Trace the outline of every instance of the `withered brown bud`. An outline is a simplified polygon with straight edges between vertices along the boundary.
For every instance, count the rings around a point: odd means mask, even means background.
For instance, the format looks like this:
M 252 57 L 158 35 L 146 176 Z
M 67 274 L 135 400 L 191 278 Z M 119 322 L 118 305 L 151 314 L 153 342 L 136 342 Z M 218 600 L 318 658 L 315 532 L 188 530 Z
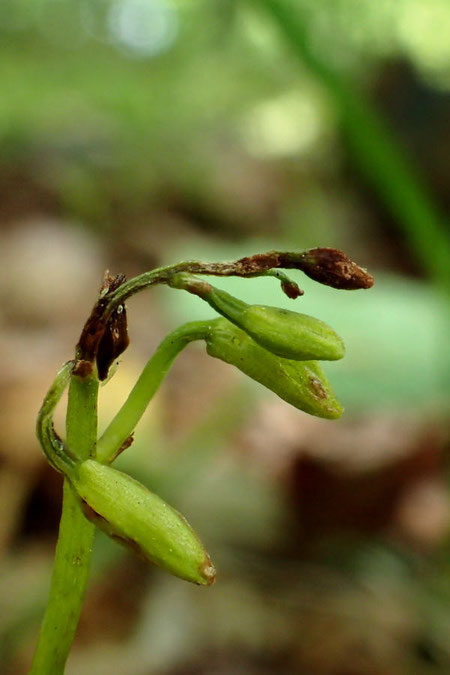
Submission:
M 298 268 L 302 270 L 306 275 L 314 280 L 337 289 L 350 290 L 363 289 L 367 289 L 373 286 L 374 280 L 372 276 L 363 268 L 359 266 L 349 258 L 346 254 L 339 250 L 330 248 L 317 248 L 306 251 L 298 256 Z
M 287 297 L 291 299 L 295 299 L 303 295 L 304 291 L 300 289 L 296 283 L 288 280 L 282 282 L 281 287 L 283 292 Z
M 105 310 L 107 306 L 109 297 L 126 279 L 125 275 L 121 274 L 113 276 L 106 271 L 101 289 L 100 297 L 94 306 L 81 334 L 77 347 L 77 355 L 80 362 L 92 362 L 96 361 L 99 380 L 107 379 L 109 368 L 118 357 L 127 347 L 129 343 L 127 328 L 127 319 L 125 305 L 121 304 L 112 312 L 109 318 L 105 317 Z M 86 368 L 76 373 L 86 377 L 87 371 Z
M 109 369 L 114 362 L 125 350 L 129 344 L 129 340 L 127 328 L 127 318 L 125 305 L 121 303 L 112 313 L 102 337 L 99 343 L 96 357 L 98 376 L 101 381 L 107 378 Z

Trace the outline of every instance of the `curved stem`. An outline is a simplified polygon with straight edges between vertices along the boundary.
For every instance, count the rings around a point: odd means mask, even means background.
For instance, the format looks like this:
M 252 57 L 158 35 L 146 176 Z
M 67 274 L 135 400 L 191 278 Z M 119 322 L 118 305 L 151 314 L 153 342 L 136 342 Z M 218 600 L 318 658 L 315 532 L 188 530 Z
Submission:
M 75 361 L 67 361 L 58 372 L 55 379 L 46 395 L 43 403 L 39 411 L 36 424 L 36 434 L 49 463 L 57 470 L 64 472 L 72 463 L 71 458 L 66 455 L 61 441 L 54 430 L 53 423 L 53 414 L 69 381 L 73 366 Z
M 31 675 L 59 675 L 63 673 L 65 664 L 75 633 L 78 622 L 87 583 L 95 526 L 84 517 L 78 500 L 66 478 L 65 480 L 62 513 L 51 584 L 49 600 L 41 627 L 40 635 L 31 670 Z M 83 378 L 73 375 L 70 386 L 66 425 L 68 446 L 75 449 L 78 457 L 84 460 L 94 453 L 97 430 L 97 402 L 98 380 L 94 375 Z
M 198 261 L 187 261 L 154 269 L 133 278 L 120 285 L 109 297 L 107 311 L 108 315 L 121 303 L 131 296 L 143 289 L 156 284 L 167 283 L 177 274 L 185 272 L 192 274 L 212 275 L 221 277 L 234 276 L 249 278 L 264 275 L 273 268 L 277 268 L 286 264 L 286 254 L 282 252 L 273 251 L 240 259 L 235 261 L 206 263 Z M 303 252 L 297 252 L 295 263 L 287 266 L 296 268 L 301 264 Z
M 280 268 L 303 270 L 304 256 L 308 254 L 308 250 L 302 250 L 295 253 L 289 253 L 277 251 L 273 251 L 242 258 L 235 261 L 221 262 L 215 262 L 187 261 L 154 269 L 137 276 L 125 282 L 109 295 L 105 313 L 108 318 L 117 306 L 136 293 L 152 285 L 169 283 L 175 275 L 182 273 L 196 274 L 223 277 L 235 276 L 245 278 L 252 278 L 260 276 L 276 276 L 281 282 L 284 293 L 286 284 L 290 284 L 291 289 L 295 289 L 295 295 L 286 294 L 293 298 L 303 295 L 303 291 L 298 288 L 297 284 L 284 274 L 276 274 L 274 270 Z
M 175 358 L 188 343 L 205 337 L 210 323 L 209 321 L 199 321 L 185 324 L 168 335 L 160 344 L 154 354 L 148 362 L 128 397 L 97 443 L 97 460 L 103 463 L 111 462 L 116 456 L 118 452 L 133 432 L 151 400 L 167 373 Z
M 104 287 L 86 322 L 77 345 L 76 354 L 78 359 L 93 364 L 96 359 L 98 364 L 99 347 L 112 316 L 128 298 L 147 287 L 158 284 L 169 284 L 178 273 L 184 273 L 219 276 L 234 276 L 249 278 L 266 275 L 277 277 L 281 283 L 281 289 L 289 298 L 294 299 L 303 294 L 296 283 L 284 274 L 269 273 L 279 268 L 300 270 L 315 280 L 336 288 L 345 289 L 369 288 L 373 283 L 373 278 L 341 252 L 335 249 L 312 249 L 303 251 L 291 252 L 272 251 L 247 257 L 231 262 L 207 263 L 196 261 L 188 261 L 155 269 L 144 273 L 127 281 L 117 277 Z M 316 272 L 322 268 L 322 261 L 317 259 L 318 252 L 327 252 L 326 268 L 333 268 L 333 274 L 325 276 Z

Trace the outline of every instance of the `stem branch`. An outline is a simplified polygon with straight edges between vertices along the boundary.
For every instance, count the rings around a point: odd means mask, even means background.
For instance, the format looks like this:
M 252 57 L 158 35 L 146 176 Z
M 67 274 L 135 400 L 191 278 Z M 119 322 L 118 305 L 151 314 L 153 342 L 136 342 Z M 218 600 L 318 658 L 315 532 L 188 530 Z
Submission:
M 176 357 L 189 342 L 204 338 L 209 325 L 209 321 L 199 321 L 185 324 L 171 333 L 162 341 L 144 369 L 128 397 L 97 443 L 97 460 L 103 463 L 111 462 L 115 457 L 117 453 L 133 432 L 136 426 Z

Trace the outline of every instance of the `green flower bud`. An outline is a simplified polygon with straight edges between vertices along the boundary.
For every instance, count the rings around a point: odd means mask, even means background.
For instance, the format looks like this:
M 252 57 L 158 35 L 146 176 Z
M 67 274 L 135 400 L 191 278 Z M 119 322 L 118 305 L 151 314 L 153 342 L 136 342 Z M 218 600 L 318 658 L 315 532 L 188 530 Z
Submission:
M 199 539 L 184 517 L 141 484 L 129 476 L 113 468 L 90 459 L 76 465 L 68 477 L 81 501 L 85 515 L 110 536 L 131 548 L 176 576 L 200 585 L 209 585 L 215 581 L 215 570 L 209 557 Z
M 311 316 L 279 308 L 254 305 L 246 309 L 242 327 L 255 341 L 266 349 L 277 355 L 287 359 L 300 360 L 338 360 L 344 356 L 345 348 L 342 339 L 325 323 Z
M 254 341 L 272 353 L 287 359 L 298 360 L 338 360 L 344 356 L 345 348 L 342 339 L 325 323 L 313 317 L 283 309 L 274 307 L 255 305 L 249 305 L 221 290 L 212 288 L 204 297 L 212 307 L 252 337 Z
M 237 367 L 248 376 L 265 386 L 293 406 L 310 414 L 327 419 L 335 419 L 341 416 L 343 409 L 337 400 L 325 375 L 316 361 L 297 361 L 279 357 L 260 346 L 244 332 L 225 319 L 218 319 L 211 322 L 206 340 L 208 354 L 220 359 Z

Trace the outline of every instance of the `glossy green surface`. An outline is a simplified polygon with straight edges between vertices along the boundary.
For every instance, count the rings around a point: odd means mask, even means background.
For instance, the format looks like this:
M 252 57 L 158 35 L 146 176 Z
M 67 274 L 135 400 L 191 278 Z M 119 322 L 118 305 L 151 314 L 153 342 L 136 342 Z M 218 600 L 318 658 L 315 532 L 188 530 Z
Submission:
M 206 585 L 213 583 L 216 574 L 208 555 L 199 539 L 184 517 L 136 480 L 121 472 L 92 460 L 87 460 L 76 467 L 70 478 L 71 482 L 82 502 L 85 515 L 109 535 L 135 550 L 146 558 L 170 572 L 174 575 L 197 584 Z
M 283 358 L 297 360 L 337 360 L 342 358 L 345 353 L 344 343 L 334 330 L 322 321 L 311 316 L 279 308 L 254 305 L 250 305 L 245 314 L 242 327 L 255 341 L 266 349 Z
M 254 341 L 272 353 L 287 359 L 300 360 L 338 360 L 344 356 L 345 348 L 342 339 L 325 323 L 311 316 L 275 307 L 256 305 L 249 305 L 220 289 L 212 288 L 211 292 L 204 296 L 208 303 L 230 321 L 250 335 Z

